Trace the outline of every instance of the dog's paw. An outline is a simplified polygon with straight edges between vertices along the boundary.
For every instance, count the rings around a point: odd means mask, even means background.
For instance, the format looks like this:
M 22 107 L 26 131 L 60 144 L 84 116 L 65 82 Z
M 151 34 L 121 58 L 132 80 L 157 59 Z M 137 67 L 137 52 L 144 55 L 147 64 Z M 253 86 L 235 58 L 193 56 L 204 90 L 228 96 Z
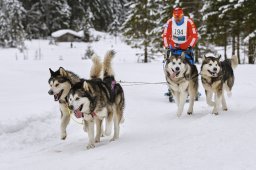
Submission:
M 220 114 L 217 112 L 212 112 L 212 114 L 216 115 L 216 116 Z
M 118 139 L 117 137 L 113 137 L 110 141 L 110 142 L 114 141 Z
M 176 114 L 179 119 L 181 117 L 181 113 L 179 112 L 176 113 Z
M 95 137 L 97 138 L 95 138 L 95 143 L 99 143 L 100 142 L 100 138 Z
M 187 112 L 188 115 L 192 115 L 192 112 Z
M 61 134 L 61 140 L 65 140 L 67 136 L 66 133 L 62 133 L 64 134 Z
M 223 111 L 227 111 L 228 109 L 229 108 L 225 107 L 221 109 L 223 109 Z
M 92 149 L 95 148 L 95 144 L 89 144 L 85 147 L 88 149 Z

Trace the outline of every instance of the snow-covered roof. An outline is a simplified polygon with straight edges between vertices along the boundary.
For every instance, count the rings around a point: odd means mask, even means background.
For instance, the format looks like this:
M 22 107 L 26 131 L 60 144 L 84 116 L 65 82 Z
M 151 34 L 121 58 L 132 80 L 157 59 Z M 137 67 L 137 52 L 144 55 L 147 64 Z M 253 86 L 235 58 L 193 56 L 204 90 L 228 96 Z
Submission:
M 74 35 L 74 36 L 82 38 L 83 36 L 84 35 L 79 32 L 74 31 L 69 29 L 62 29 L 64 30 L 59 30 L 55 32 L 54 32 L 50 35 L 55 38 L 61 37 L 63 35 L 68 33 Z
M 81 37 L 84 37 L 84 31 L 82 30 L 76 33 Z

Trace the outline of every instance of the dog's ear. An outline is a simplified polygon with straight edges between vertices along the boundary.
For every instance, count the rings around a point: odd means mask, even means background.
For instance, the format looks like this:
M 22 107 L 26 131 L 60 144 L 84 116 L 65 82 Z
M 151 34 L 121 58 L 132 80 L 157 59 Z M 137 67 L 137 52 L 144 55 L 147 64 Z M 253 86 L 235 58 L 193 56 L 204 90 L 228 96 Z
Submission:
M 89 91 L 89 86 L 87 82 L 85 81 L 84 80 L 83 87 L 85 91 Z
M 181 55 L 181 60 L 185 60 L 185 52 L 182 52 Z
M 221 57 L 221 53 L 218 57 L 218 59 L 219 61 Z
M 63 67 L 60 67 L 59 69 L 61 77 L 62 76 L 68 76 L 67 72 L 66 71 Z
M 51 69 L 50 67 L 49 69 L 51 76 L 54 74 L 54 70 L 53 72 Z
M 207 58 L 206 55 L 203 55 L 202 60 L 203 61 Z

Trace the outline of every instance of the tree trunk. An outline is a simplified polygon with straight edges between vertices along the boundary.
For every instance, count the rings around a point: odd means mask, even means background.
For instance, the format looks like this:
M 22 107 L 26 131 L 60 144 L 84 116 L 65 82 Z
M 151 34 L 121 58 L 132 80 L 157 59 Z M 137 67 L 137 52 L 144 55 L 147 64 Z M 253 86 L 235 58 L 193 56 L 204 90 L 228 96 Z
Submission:
M 236 49 L 235 40 L 235 35 L 233 35 L 232 38 L 232 55 L 235 55 L 235 47 Z
M 224 42 L 225 40 L 224 45 L 224 58 L 227 59 L 227 37 L 225 37 L 225 38 Z
M 249 39 L 248 52 L 248 60 L 249 64 L 254 64 L 255 57 L 254 54 L 255 49 L 254 48 L 254 43 L 253 45 L 254 41 L 251 39 Z
M 240 56 L 240 34 L 238 34 L 237 37 L 237 51 L 238 63 L 240 64 L 241 63 Z
M 143 46 L 145 47 L 144 50 L 144 62 L 147 63 L 148 63 L 148 56 L 147 49 L 147 45 Z

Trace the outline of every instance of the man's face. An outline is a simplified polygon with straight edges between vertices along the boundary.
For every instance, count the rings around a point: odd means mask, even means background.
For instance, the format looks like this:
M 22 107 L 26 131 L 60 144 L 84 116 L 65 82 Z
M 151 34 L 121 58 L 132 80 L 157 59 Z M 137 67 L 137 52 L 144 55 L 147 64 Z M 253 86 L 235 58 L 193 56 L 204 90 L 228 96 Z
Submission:
M 184 15 L 175 15 L 173 16 L 174 18 L 176 23 L 180 22 L 182 20 L 183 16 Z

